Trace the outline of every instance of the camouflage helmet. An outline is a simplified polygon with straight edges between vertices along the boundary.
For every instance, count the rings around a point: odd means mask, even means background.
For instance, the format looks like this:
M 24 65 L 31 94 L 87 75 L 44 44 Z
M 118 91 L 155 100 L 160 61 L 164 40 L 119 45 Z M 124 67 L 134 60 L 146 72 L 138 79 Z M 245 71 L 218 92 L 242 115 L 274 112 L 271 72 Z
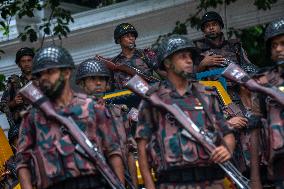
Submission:
M 158 65 L 160 69 L 164 69 L 164 65 L 163 63 L 165 59 L 177 52 L 181 50 L 187 49 L 191 51 L 193 54 L 193 60 L 198 54 L 197 48 L 194 45 L 192 41 L 186 37 L 181 35 L 172 35 L 162 40 L 161 44 L 158 46 L 157 53 Z
M 92 58 L 93 59 L 88 59 L 84 61 L 80 64 L 79 65 L 77 69 L 75 79 L 77 84 L 79 83 L 81 79 L 82 79 L 89 76 L 98 76 L 111 77 L 111 75 L 110 70 L 106 67 L 104 63 L 96 59 Z
M 46 47 L 38 50 L 36 53 L 34 58 L 33 59 L 32 70 L 32 74 L 35 74 L 42 71 L 52 68 L 74 68 L 74 62 L 71 55 L 70 54 L 67 50 L 61 47 L 57 46 L 49 46 L 51 47 Z
M 122 23 L 117 26 L 116 27 L 114 31 L 114 39 L 116 44 L 118 44 L 118 40 L 124 35 L 129 33 L 133 33 L 136 39 L 138 37 L 138 33 L 137 31 L 134 27 L 134 26 L 128 23 Z
M 33 49 L 26 47 L 22 47 L 24 48 L 20 48 L 17 52 L 16 54 L 16 58 L 15 60 L 16 64 L 18 64 L 20 60 L 23 56 L 31 56 L 32 58 L 34 57 L 34 53 Z
M 221 28 L 224 28 L 224 24 L 222 18 L 217 12 L 213 11 L 208 11 L 210 12 L 205 13 L 202 18 L 201 21 L 201 29 L 203 32 L 205 24 L 208 22 L 213 21 L 217 21 L 220 25 Z
M 265 39 L 266 43 L 272 38 L 276 36 L 281 35 L 281 34 L 284 35 L 284 18 L 282 18 L 269 24 L 267 28 L 266 27 L 265 35 Z

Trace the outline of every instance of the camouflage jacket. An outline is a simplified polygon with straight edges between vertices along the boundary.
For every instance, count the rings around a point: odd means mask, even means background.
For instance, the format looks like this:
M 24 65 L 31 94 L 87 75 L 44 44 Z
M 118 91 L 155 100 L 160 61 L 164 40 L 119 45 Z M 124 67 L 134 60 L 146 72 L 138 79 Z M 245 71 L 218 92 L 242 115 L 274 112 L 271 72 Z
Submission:
M 21 119 L 20 112 L 26 109 L 28 105 L 26 102 L 16 107 L 12 108 L 9 107 L 8 103 L 14 100 L 15 96 L 16 96 L 18 91 L 26 84 L 30 81 L 23 75 L 19 76 L 17 75 L 13 75 L 9 77 L 7 83 L 6 88 L 2 96 L 0 104 L 0 110 L 5 113 L 8 118 L 9 122 L 10 125 L 14 123 L 14 124 L 19 125 L 21 121 Z M 12 121 L 13 123 L 10 122 Z
M 93 97 L 99 104 L 106 107 L 106 110 L 109 118 L 110 117 L 111 118 L 113 126 L 116 130 L 117 135 L 120 140 L 121 149 L 125 152 L 124 153 L 125 157 L 127 157 L 127 154 L 136 150 L 137 146 L 132 133 L 132 128 L 130 127 L 135 127 L 135 118 L 131 118 L 131 112 L 128 112 L 128 108 L 126 105 L 122 104 L 106 104 L 104 99 L 96 97 Z
M 178 168 L 199 166 L 212 164 L 211 163 L 208 158 L 210 157 L 203 147 L 194 140 L 182 134 L 182 127 L 171 114 L 161 109 L 151 106 L 147 101 L 142 101 L 140 105 L 139 114 L 139 119 L 135 137 L 138 139 L 144 139 L 148 140 L 148 149 L 151 155 L 150 158 L 152 166 L 159 171 Z M 220 111 L 216 95 L 212 90 L 207 90 L 204 86 L 197 83 L 191 84 L 188 87 L 186 93 L 181 97 L 170 82 L 166 80 L 160 83 L 158 87 L 158 95 L 163 101 L 169 104 L 177 104 L 192 120 L 198 127 L 208 131 L 213 131 L 217 130 L 225 135 L 232 131 L 227 126 L 224 121 L 222 113 Z M 197 97 L 195 97 L 192 91 L 193 87 L 197 90 L 208 105 L 208 109 L 212 114 L 212 118 L 215 122 L 213 127 L 205 112 L 201 103 Z
M 147 49 L 142 49 L 144 50 L 139 49 L 135 49 L 133 56 L 129 59 L 128 58 L 124 56 L 122 52 L 111 60 L 117 64 L 126 64 L 134 67 L 149 75 L 153 75 L 153 70 L 156 69 L 157 64 L 156 59 L 156 54 L 153 50 Z M 113 84 L 115 88 L 120 90 L 124 88 L 122 84 L 130 78 L 128 74 L 120 72 L 116 72 L 113 76 Z
M 283 180 L 284 176 L 283 168 L 284 166 L 284 161 L 280 160 L 284 155 L 284 108 L 275 101 L 269 97 L 263 94 L 254 94 L 253 98 L 253 104 L 252 109 L 254 113 L 264 118 L 262 119 L 264 127 L 262 129 L 265 134 L 261 139 L 264 151 L 263 157 L 263 161 L 268 163 L 269 172 L 269 176 L 274 179 L 279 179 Z M 275 87 L 279 89 L 284 93 L 284 79 L 283 75 L 276 69 L 270 69 L 264 73 L 264 75 L 267 79 L 269 87 Z M 273 160 L 277 159 L 277 161 Z
M 5 162 L 5 167 L 4 172 L 7 174 L 0 175 L 0 187 L 4 189 L 13 189 L 19 182 L 16 171 L 16 157 L 17 156 L 13 155 Z
M 239 65 L 244 70 L 248 73 L 251 74 L 251 73 L 255 73 L 258 69 L 255 65 L 250 62 L 244 50 L 241 45 L 241 42 L 237 39 L 225 40 L 224 36 L 222 36 L 222 42 L 217 46 L 211 42 L 209 38 L 204 38 L 195 42 L 196 46 L 196 47 L 200 49 L 203 55 L 208 54 L 212 54 L 221 55 L 229 60 L 233 61 Z M 239 104 L 240 100 L 239 94 L 239 86 L 235 84 L 228 81 L 227 80 L 228 92 L 232 100 L 238 104 Z M 217 78 L 213 77 L 208 78 L 214 80 Z M 216 69 L 216 67 L 212 67 L 209 69 Z
M 18 143 L 17 164 L 17 171 L 22 168 L 30 168 L 35 177 L 33 180 L 38 188 L 46 188 L 60 181 L 85 175 L 97 175 L 98 173 L 94 164 L 78 151 L 74 142 L 64 127 L 58 124 L 58 122 L 48 119 L 40 110 L 33 108 L 23 119 L 20 127 L 20 131 Z M 90 140 L 98 145 L 100 151 L 102 151 L 107 158 L 115 154 L 122 156 L 122 153 L 119 144 L 119 140 L 116 134 L 115 129 L 111 123 L 111 120 L 104 107 L 82 94 L 74 93 L 74 97 L 69 105 L 65 108 L 55 107 L 57 113 L 63 116 L 71 116 L 80 128 L 87 136 Z

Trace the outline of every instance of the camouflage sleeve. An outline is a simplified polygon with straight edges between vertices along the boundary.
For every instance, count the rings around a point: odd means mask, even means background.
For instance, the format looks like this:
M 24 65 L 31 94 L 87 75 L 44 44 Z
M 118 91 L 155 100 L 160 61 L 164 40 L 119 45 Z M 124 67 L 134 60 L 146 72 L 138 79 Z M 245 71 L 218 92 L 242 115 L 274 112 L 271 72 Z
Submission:
M 150 106 L 150 103 L 143 100 L 140 104 L 138 117 L 138 121 L 136 130 L 135 135 L 135 139 L 145 139 L 149 140 L 151 138 L 153 125 L 154 125 L 153 120 L 152 113 L 151 115 L 152 110 Z
M 19 136 L 17 150 L 17 156 L 16 154 L 17 160 L 16 159 L 17 165 L 17 170 L 24 167 L 28 167 L 31 157 L 31 153 L 30 153 L 34 145 L 34 140 L 36 139 L 35 132 L 35 127 L 32 121 L 32 117 L 31 113 L 29 113 L 25 115 L 20 126 Z
M 9 96 L 9 89 L 7 88 L 3 93 L 1 98 L 0 107 L 0 111 L 4 113 L 6 113 L 9 109 L 8 103 L 10 99 Z
M 217 95 L 212 95 L 212 108 L 211 106 L 212 111 L 215 116 L 215 126 L 217 127 L 216 129 L 222 133 L 223 133 L 224 136 L 228 134 L 233 132 L 233 130 L 229 128 L 224 117 L 223 113 L 220 108 L 218 100 L 216 96 Z
M 106 115 L 108 114 L 105 108 L 101 107 L 99 108 L 95 107 L 95 111 L 97 130 L 97 135 L 101 138 L 102 148 L 106 157 L 110 157 L 112 155 L 116 154 L 122 156 L 122 152 L 120 148 L 119 138 L 118 137 L 115 131 L 116 131 L 113 124 L 112 125 L 111 117 Z

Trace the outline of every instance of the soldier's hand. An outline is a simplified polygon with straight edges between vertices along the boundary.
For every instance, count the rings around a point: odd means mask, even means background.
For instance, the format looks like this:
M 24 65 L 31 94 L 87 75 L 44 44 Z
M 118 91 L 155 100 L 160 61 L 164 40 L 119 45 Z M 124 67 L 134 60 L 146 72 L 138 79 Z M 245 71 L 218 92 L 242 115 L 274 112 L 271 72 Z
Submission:
M 234 117 L 230 118 L 232 119 L 227 120 L 227 125 L 228 123 L 229 127 L 239 129 L 247 126 L 248 122 L 248 120 L 246 118 L 238 116 Z
M 224 57 L 220 55 L 210 54 L 206 54 L 200 64 L 202 65 L 200 66 L 208 67 L 219 66 L 223 66 L 223 64 L 225 60 L 225 58 Z
M 223 163 L 229 160 L 231 157 L 232 156 L 230 152 L 226 147 L 222 146 L 219 146 L 212 152 L 211 157 L 211 161 L 213 161 L 215 163 Z
M 261 76 L 257 78 L 255 78 L 255 80 L 258 84 L 263 85 L 267 84 L 268 82 L 268 80 L 266 76 L 264 75 L 262 76 Z
M 18 105 L 23 103 L 23 99 L 21 95 L 17 94 L 19 95 L 16 95 L 15 99 L 13 100 L 15 100 L 15 104 Z

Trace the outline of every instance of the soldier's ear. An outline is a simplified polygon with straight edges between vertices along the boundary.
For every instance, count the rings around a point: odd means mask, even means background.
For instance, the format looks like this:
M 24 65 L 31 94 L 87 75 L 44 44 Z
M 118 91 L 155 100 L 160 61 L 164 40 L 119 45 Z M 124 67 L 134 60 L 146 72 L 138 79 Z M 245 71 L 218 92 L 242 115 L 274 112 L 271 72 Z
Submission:
M 166 70 L 170 69 L 171 65 L 171 60 L 167 58 L 168 59 L 165 59 L 163 63 Z
M 65 79 L 69 79 L 71 76 L 72 70 L 68 68 L 64 69 L 62 69 L 62 72 Z

